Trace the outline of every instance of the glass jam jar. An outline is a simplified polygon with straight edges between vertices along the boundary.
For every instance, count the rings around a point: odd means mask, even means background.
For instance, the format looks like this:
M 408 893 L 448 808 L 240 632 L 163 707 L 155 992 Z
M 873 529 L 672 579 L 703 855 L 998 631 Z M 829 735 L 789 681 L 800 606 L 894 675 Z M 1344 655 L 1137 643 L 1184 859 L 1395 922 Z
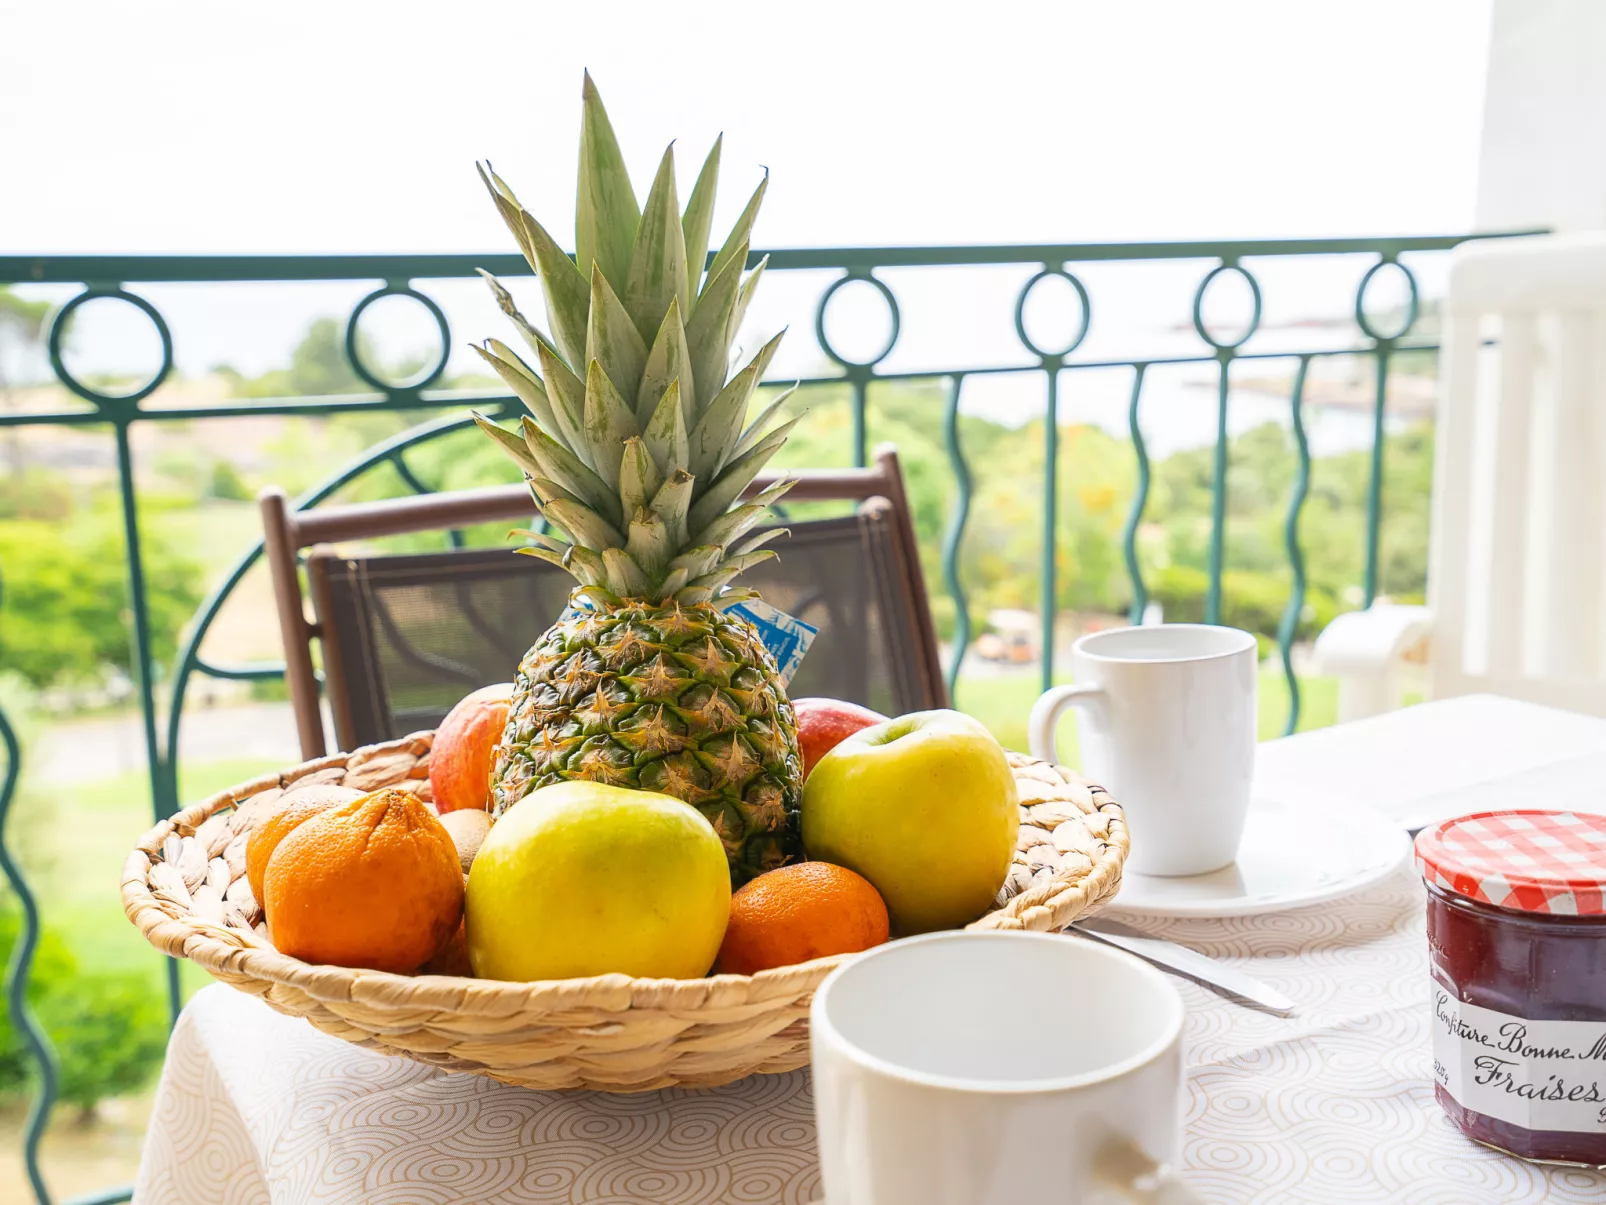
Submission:
M 1467 1137 L 1527 1160 L 1606 1167 L 1606 856 L 1606 817 L 1558 811 L 1512 810 L 1468 815 L 1420 832 L 1415 843 L 1416 860 L 1428 888 L 1427 923 L 1430 953 L 1435 1093 L 1440 1105 Z

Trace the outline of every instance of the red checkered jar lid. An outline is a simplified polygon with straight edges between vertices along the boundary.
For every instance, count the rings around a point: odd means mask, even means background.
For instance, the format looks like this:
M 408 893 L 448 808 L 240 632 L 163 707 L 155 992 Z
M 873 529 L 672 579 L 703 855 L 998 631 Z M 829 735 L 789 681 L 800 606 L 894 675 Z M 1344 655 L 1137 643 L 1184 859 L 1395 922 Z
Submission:
M 1510 810 L 1478 813 L 1447 821 L 1419 833 L 1415 843 L 1415 860 L 1425 880 L 1445 890 L 1484 903 L 1517 911 L 1564 916 L 1606 914 L 1606 816 L 1559 811 Z

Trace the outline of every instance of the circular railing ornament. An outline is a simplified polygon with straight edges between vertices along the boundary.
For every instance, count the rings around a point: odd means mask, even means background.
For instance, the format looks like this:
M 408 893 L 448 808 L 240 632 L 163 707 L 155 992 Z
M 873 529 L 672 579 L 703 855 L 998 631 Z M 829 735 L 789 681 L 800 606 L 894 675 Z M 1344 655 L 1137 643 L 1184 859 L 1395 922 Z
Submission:
M 58 380 L 72 392 L 102 409 L 115 409 L 135 406 L 161 386 L 173 369 L 173 344 L 170 330 L 159 311 L 148 300 L 117 285 L 88 287 L 57 310 L 52 320 L 47 340 L 47 351 L 50 365 Z M 62 352 L 69 319 L 79 308 L 93 301 L 107 298 L 124 301 L 144 313 L 151 321 L 159 337 L 161 348 L 161 361 L 156 371 L 144 385 L 128 393 L 112 394 L 99 391 L 77 379 L 66 366 Z
M 901 331 L 901 312 L 894 294 L 884 282 L 871 273 L 851 271 L 831 283 L 821 297 L 816 309 L 815 334 L 821 349 L 838 365 L 851 370 L 869 370 L 884 360 L 893 350 Z M 881 295 L 888 308 L 889 330 L 885 344 L 878 353 L 865 360 L 854 360 L 842 354 L 831 342 L 826 332 L 826 313 L 832 299 L 842 287 L 855 282 L 867 283 Z
M 1234 351 L 1245 344 L 1258 329 L 1262 312 L 1262 295 L 1257 281 L 1253 274 L 1234 261 L 1222 262 L 1206 275 L 1195 292 L 1192 310 L 1193 326 L 1199 337 L 1219 354 Z M 1252 305 L 1249 319 L 1238 339 L 1229 342 L 1219 341 L 1209 332 L 1204 322 L 1203 309 L 1206 294 L 1216 279 L 1227 273 L 1233 273 L 1242 278 L 1249 287 Z
M 1363 276 L 1357 289 L 1354 314 L 1357 325 L 1366 336 L 1379 343 L 1393 342 L 1405 336 L 1414 325 L 1419 315 L 1420 300 L 1416 278 L 1409 268 L 1391 256 L 1386 255 L 1379 262 L 1371 266 Z M 1407 291 L 1407 302 L 1404 317 L 1398 329 L 1392 333 L 1381 333 L 1375 329 L 1366 311 L 1366 295 L 1374 280 L 1382 270 L 1391 266 L 1403 277 Z
M 1027 281 L 1017 298 L 1014 316 L 1016 333 L 1022 344 L 1042 361 L 1062 360 L 1076 350 L 1085 339 L 1090 326 L 1091 310 L 1089 294 L 1080 280 L 1061 266 L 1056 267 L 1046 266 Z M 1062 349 L 1046 350 L 1036 344 L 1026 330 L 1025 311 L 1031 295 L 1040 283 L 1051 278 L 1062 279 L 1070 285 L 1078 299 L 1081 315 L 1080 322 L 1074 334 Z
M 451 338 L 449 323 L 443 310 L 433 299 L 409 285 L 390 282 L 361 299 L 353 309 L 347 321 L 345 335 L 345 352 L 352 370 L 365 383 L 381 393 L 412 392 L 429 387 L 443 375 L 449 359 Z M 361 315 L 374 303 L 391 296 L 408 297 L 421 304 L 433 318 L 440 335 L 440 350 L 433 367 L 426 373 L 411 380 L 400 382 L 386 381 L 365 364 L 360 353 L 357 335 Z

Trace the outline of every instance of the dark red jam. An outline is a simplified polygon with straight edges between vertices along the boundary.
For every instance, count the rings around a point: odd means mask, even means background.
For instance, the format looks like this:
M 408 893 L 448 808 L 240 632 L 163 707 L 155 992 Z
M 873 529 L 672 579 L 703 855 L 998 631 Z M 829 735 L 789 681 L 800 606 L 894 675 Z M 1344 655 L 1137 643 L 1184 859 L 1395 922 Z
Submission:
M 1589 817 L 1580 829 L 1542 827 L 1536 845 L 1505 851 L 1497 831 L 1491 837 L 1487 817 L 1467 817 L 1422 833 L 1416 851 L 1428 886 L 1427 925 L 1431 964 L 1435 1095 L 1446 1113 L 1469 1138 L 1528 1160 L 1606 1167 L 1606 915 L 1601 914 L 1599 890 L 1585 883 L 1606 869 L 1606 821 Z M 1488 856 L 1444 840 L 1446 830 L 1469 821 Z M 1496 820 L 1546 813 L 1491 813 Z M 1579 847 L 1551 846 L 1554 840 L 1585 842 Z
M 1525 914 L 1476 902 L 1428 884 L 1427 924 L 1434 989 L 1436 1098 L 1466 1136 L 1529 1160 L 1606 1166 L 1606 917 Z M 1536 1129 L 1478 1111 L 1473 1105 L 1511 1096 L 1506 1113 L 1521 1113 L 1553 1101 L 1528 1102 L 1521 1094 L 1525 1086 L 1542 1095 L 1574 1097 L 1567 1122 L 1596 1125 L 1594 1131 Z M 1448 1092 L 1439 1049 L 1446 1044 L 1478 1047 L 1459 1089 L 1467 1101 L 1459 1101 Z M 1507 1017 L 1490 1033 L 1449 1002 L 1486 1010 Z M 1570 1022 L 1578 1029 L 1555 1030 L 1532 1022 Z M 1543 1058 L 1565 1048 L 1580 1058 Z M 1444 1033 L 1458 1020 L 1461 1037 Z

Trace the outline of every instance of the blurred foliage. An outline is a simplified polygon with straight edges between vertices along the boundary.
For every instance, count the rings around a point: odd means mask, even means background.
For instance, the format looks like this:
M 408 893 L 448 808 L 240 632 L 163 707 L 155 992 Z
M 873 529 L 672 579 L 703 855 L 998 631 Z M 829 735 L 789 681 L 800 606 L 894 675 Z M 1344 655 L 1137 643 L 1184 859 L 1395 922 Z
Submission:
M 34 468 L 0 481 L 0 559 L 10 591 L 0 606 L 0 655 L 37 685 L 128 666 L 124 569 L 117 518 L 104 497 L 78 498 L 62 475 Z M 957 438 L 975 485 L 958 565 L 976 631 L 999 608 L 1035 611 L 1040 602 L 1044 436 L 1042 419 L 1012 429 L 972 414 L 959 416 Z M 1066 424 L 1060 430 L 1055 603 L 1060 611 L 1125 614 L 1134 598 L 1121 543 L 1136 488 L 1136 460 L 1129 440 L 1088 425 Z M 250 470 L 186 437 L 160 447 L 153 466 L 175 499 L 244 502 L 269 482 L 299 494 L 359 458 L 365 450 L 441 412 L 378 412 L 278 419 L 250 448 Z M 1275 634 L 1293 582 L 1283 532 L 1298 465 L 1288 430 L 1270 422 L 1230 441 L 1223 618 L 1267 637 Z M 942 547 L 958 494 L 953 465 L 943 439 L 944 388 L 936 381 L 874 383 L 868 396 L 868 444 L 891 441 L 899 448 L 939 632 L 951 636 L 957 613 L 941 574 Z M 1136 534 L 1136 555 L 1149 596 L 1173 619 L 1202 618 L 1209 560 L 1213 450 L 1197 447 L 1153 463 L 1150 494 Z M 1339 611 L 1360 605 L 1370 454 L 1360 451 L 1316 460 L 1300 527 L 1308 574 L 1307 601 L 1297 632 L 1308 638 Z M 1431 429 L 1425 425 L 1387 436 L 1379 587 L 1386 595 L 1412 601 L 1424 595 L 1432 462 Z M 220 368 L 240 397 L 335 395 L 365 390 L 345 359 L 343 324 L 324 317 L 312 323 L 285 367 L 248 379 Z M 198 600 L 200 580 L 185 546 L 165 532 L 163 500 L 144 485 L 142 503 L 157 653 L 169 658 L 178 632 Z M 518 472 L 490 441 L 470 428 L 409 450 L 401 457 L 410 476 L 435 491 L 518 481 Z M 789 406 L 810 411 L 774 464 L 778 467 L 841 467 L 851 460 L 852 420 L 849 387 L 832 384 L 804 389 Z M 414 487 L 395 464 L 381 464 L 339 491 L 342 501 L 408 495 Z M 440 532 L 387 539 L 386 548 L 417 551 L 446 545 Z M 508 525 L 494 524 L 466 533 L 473 544 L 504 544 Z M 787 507 L 787 518 L 802 519 L 831 508 L 818 504 Z M 391 378 L 402 378 L 417 365 L 378 365 Z M 485 386 L 484 377 L 445 381 L 449 387 Z
M 121 522 L 113 495 L 99 496 L 68 519 L 18 518 L 0 522 L 0 662 L 37 687 L 96 679 L 112 668 L 132 674 L 133 664 L 129 622 L 129 587 Z M 175 538 L 164 534 L 161 511 L 181 503 L 145 494 L 142 498 L 141 530 L 153 653 L 161 662 L 172 658 L 182 626 L 190 619 L 202 596 L 201 569 Z
M 27 995 L 36 1016 L 43 1000 L 58 985 L 71 977 L 76 967 L 76 961 L 56 932 L 45 931 L 36 949 Z M 31 1062 L 21 1035 L 11 1024 L 8 1010 L 0 1010 L 0 1094 L 9 1094 L 23 1089 L 30 1074 Z M 20 910 L 15 900 L 6 896 L 0 908 L 0 949 L 7 964 L 20 933 Z
M 44 335 L 46 320 L 54 307 L 52 302 L 41 300 L 28 300 L 18 296 L 10 288 L 0 287 L 0 325 L 11 326 L 24 341 L 37 343 Z
M 957 438 L 973 479 L 973 497 L 960 555 L 960 574 L 976 624 L 993 608 L 1036 610 L 1040 602 L 1043 478 L 1043 422 L 1038 420 L 1013 430 L 984 419 L 960 415 Z M 1131 442 L 1090 425 L 1064 425 L 1060 431 L 1055 601 L 1059 610 L 1126 613 L 1133 601 L 1121 540 L 1138 482 Z M 1274 637 L 1293 583 L 1283 531 L 1298 465 L 1290 432 L 1269 422 L 1230 441 L 1223 621 Z M 1185 450 L 1152 464 L 1151 487 L 1136 539 L 1137 559 L 1149 594 L 1175 620 L 1202 618 L 1208 577 L 1213 449 Z M 1370 453 L 1360 451 L 1316 459 L 1299 526 L 1307 573 L 1306 605 L 1298 629 L 1303 638 L 1314 634 L 1339 611 L 1359 606 L 1365 547 L 1365 500 L 1370 471 Z M 955 610 L 941 583 L 941 547 L 958 491 L 938 420 L 945 401 L 937 385 L 889 384 L 871 389 L 870 442 L 895 441 L 907 481 L 934 610 L 945 636 L 951 632 Z M 1420 600 L 1425 590 L 1432 452 L 1431 429 L 1425 425 L 1386 436 L 1380 590 L 1400 600 Z M 776 460 L 783 466 L 846 465 L 851 455 L 851 414 L 845 387 L 814 389 L 804 403 L 811 411 Z
M 221 501 L 251 501 L 254 496 L 244 481 L 238 469 L 228 461 L 220 459 L 213 462 L 204 496 Z
M 165 1002 L 150 975 L 118 974 L 83 970 L 57 935 L 46 929 L 38 946 L 28 987 L 28 1000 L 57 1053 L 60 1074 L 59 1099 L 90 1117 L 100 1100 L 134 1091 L 148 1082 L 162 1062 L 169 1026 Z M 34 1073 L 21 1036 L 12 1026 L 8 1016 L 0 1012 L 0 1097 L 26 1092 Z M 0 906 L 0 958 L 8 960 L 20 933 L 20 911 L 13 899 Z
M 168 1015 L 166 1002 L 147 976 L 129 973 L 73 971 L 70 975 L 52 983 L 40 1002 L 39 1017 L 59 1055 L 61 1075 L 59 1098 L 89 1116 L 101 1099 L 128 1094 L 144 1086 L 162 1064 L 168 1037 Z
M 976 416 L 960 415 L 957 438 L 973 479 L 973 496 L 958 563 L 976 631 L 993 608 L 1035 610 L 1040 603 L 1044 426 L 1041 419 L 1012 429 Z M 1056 601 L 1059 610 L 1125 614 L 1133 598 L 1121 541 L 1136 488 L 1136 461 L 1129 441 L 1093 426 L 1072 424 L 1060 429 Z M 1289 431 L 1269 422 L 1230 441 L 1223 620 L 1274 638 L 1293 583 L 1283 532 L 1298 465 Z M 942 433 L 943 391 L 938 383 L 900 382 L 872 385 L 868 405 L 869 445 L 889 440 L 898 447 L 940 635 L 952 635 L 956 611 L 940 572 L 943 542 L 957 498 L 957 483 Z M 1202 618 L 1208 578 L 1213 451 L 1199 447 L 1154 462 L 1149 498 L 1137 532 L 1136 551 L 1148 594 L 1174 620 Z M 1306 604 L 1297 628 L 1308 639 L 1339 611 L 1360 605 L 1370 454 L 1360 451 L 1316 460 L 1299 526 L 1307 570 Z M 1419 600 L 1424 594 L 1433 446 L 1427 425 L 1386 436 L 1380 590 L 1396 599 Z M 851 462 L 852 418 L 848 387 L 825 384 L 800 393 L 790 409 L 809 411 L 773 464 L 778 467 L 843 467 Z M 478 432 L 467 429 L 406 452 L 408 469 L 433 490 L 454 490 L 519 480 L 512 463 Z M 361 415 L 325 421 L 344 443 L 387 439 L 419 416 Z M 412 487 L 386 464 L 344 489 L 341 497 L 354 500 L 406 495 Z M 387 540 L 396 551 L 445 547 L 439 532 Z M 504 543 L 506 524 L 466 532 L 472 544 Z M 830 511 L 831 503 L 787 506 L 789 520 Z
M 74 499 L 70 483 L 62 474 L 37 467 L 26 467 L 19 471 L 0 477 L 0 519 L 20 519 L 55 522 L 65 519 L 72 512 Z
M 289 367 L 270 371 L 249 379 L 225 365 L 213 370 L 231 380 L 233 394 L 239 397 L 323 396 L 368 391 L 369 387 L 358 378 L 345 356 L 343 324 L 335 318 L 323 317 L 313 321 L 304 337 L 292 351 Z M 372 347 L 359 335 L 359 352 L 371 363 Z
M 162 444 L 154 460 L 153 467 L 163 486 L 181 491 L 198 500 L 249 502 L 256 497 L 239 468 L 231 461 L 220 456 L 211 455 L 193 441 L 186 440 L 182 443 L 167 442 Z

